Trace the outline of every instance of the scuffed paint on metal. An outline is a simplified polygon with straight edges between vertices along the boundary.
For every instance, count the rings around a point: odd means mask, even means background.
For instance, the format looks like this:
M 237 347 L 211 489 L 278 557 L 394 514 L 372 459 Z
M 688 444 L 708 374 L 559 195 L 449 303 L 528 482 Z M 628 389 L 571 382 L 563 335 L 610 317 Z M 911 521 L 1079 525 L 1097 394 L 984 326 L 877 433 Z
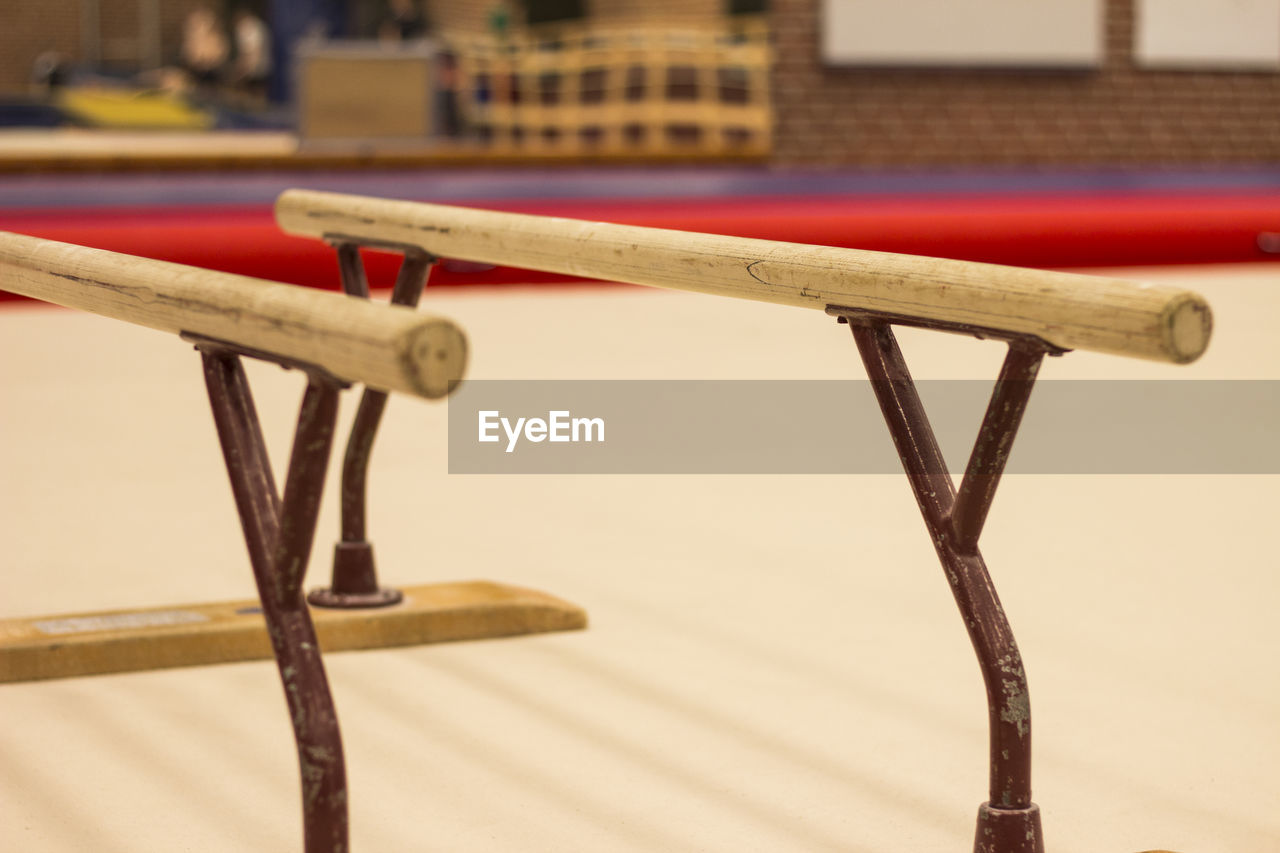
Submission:
M 1015 725 L 1019 738 L 1025 738 L 1030 732 L 1030 700 L 1026 685 L 1025 673 L 1020 661 L 1012 655 L 1006 655 L 997 662 L 1000 672 L 1009 677 L 1002 679 L 1004 701 L 1000 711 L 1000 720 Z
M 1042 357 L 1055 351 L 1051 345 L 1029 336 L 994 333 L 956 323 L 920 323 L 916 319 L 832 306 L 827 309 L 849 325 L 878 401 L 975 650 L 986 688 L 990 732 L 989 799 L 980 812 L 975 848 L 980 853 L 1043 853 L 1038 810 L 1031 801 L 1030 700 L 1022 663 L 1011 628 L 976 543 L 1008 455 Z M 1009 351 L 959 490 L 955 486 L 890 326 L 900 324 L 921 326 L 1008 341 Z
M 336 414 L 340 382 L 309 371 L 309 385 L 303 401 L 283 500 L 276 492 L 260 427 L 238 353 L 217 342 L 200 343 L 210 397 L 262 605 L 262 610 L 276 658 L 297 744 L 303 801 L 305 849 L 308 853 L 345 853 L 348 849 L 345 769 L 336 714 L 316 642 L 314 628 L 301 591 L 314 532 Z

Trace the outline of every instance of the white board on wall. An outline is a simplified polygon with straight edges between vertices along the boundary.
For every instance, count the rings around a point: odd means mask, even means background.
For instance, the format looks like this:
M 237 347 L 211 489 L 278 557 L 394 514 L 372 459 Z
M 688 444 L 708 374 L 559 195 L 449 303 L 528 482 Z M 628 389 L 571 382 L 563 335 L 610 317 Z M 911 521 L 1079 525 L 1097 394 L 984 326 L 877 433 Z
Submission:
M 979 66 L 1094 67 L 1103 61 L 1103 0 L 822 0 L 822 59 L 828 64 L 918 66 Z
M 1226 69 L 1241 68 L 1280 69 L 1280 0 L 1135 0 L 1135 57 L 1140 66 L 1197 69 L 1211 68 Z

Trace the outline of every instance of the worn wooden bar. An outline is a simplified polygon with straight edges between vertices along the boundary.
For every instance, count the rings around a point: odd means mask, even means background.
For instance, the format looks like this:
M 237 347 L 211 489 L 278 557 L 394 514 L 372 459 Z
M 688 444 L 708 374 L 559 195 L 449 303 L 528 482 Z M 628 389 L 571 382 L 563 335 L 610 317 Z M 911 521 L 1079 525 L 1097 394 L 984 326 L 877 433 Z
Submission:
M 0 232 L 0 289 L 165 331 L 188 332 L 321 367 L 340 379 L 430 398 L 443 397 L 462 378 L 468 354 L 465 335 L 452 321 L 399 306 L 378 305 L 344 295 L 8 233 Z
M 798 244 L 446 206 L 304 190 L 288 190 L 276 201 L 276 221 L 289 233 L 320 238 L 334 235 L 415 245 L 435 255 L 613 281 L 702 292 L 819 309 L 838 306 L 1038 337 L 1059 348 L 1096 351 L 1176 363 L 1190 363 L 1206 350 L 1213 324 L 1206 300 L 1193 291 L 1109 278 L 878 252 Z

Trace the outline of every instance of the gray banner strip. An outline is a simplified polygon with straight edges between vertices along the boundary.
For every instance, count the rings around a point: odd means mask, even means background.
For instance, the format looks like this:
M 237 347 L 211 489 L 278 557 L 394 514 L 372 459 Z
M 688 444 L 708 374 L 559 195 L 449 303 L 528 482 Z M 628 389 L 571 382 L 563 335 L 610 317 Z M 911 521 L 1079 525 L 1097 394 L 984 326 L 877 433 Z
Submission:
M 586 381 L 468 381 L 449 400 L 449 471 L 454 474 L 890 474 L 902 471 L 867 380 L 759 381 Z M 1042 381 L 1037 383 L 1010 459 L 1008 474 L 1280 474 L 1280 381 Z M 962 473 L 993 387 L 991 381 L 918 381 L 917 385 L 951 470 Z

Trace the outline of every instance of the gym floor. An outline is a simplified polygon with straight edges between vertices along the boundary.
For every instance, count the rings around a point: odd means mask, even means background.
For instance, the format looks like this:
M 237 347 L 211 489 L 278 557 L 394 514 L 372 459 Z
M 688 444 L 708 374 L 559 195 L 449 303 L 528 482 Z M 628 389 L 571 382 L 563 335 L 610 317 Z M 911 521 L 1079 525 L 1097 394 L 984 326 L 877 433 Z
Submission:
M 904 476 L 468 476 L 448 474 L 446 405 L 394 397 L 373 457 L 371 531 L 384 581 L 395 585 L 484 578 L 545 590 L 588 609 L 587 631 L 327 656 L 347 753 L 353 849 L 389 851 L 803 851 L 968 850 L 986 783 L 986 701 L 973 655 Z M 1280 846 L 1280 587 L 1273 541 L 1277 475 L 1012 475 L 1000 486 L 982 544 L 1028 665 L 1035 729 L 1034 785 L 1049 850 L 1267 853 Z M 0 542 L 5 617 L 253 598 L 254 588 L 194 351 L 174 336 L 25 301 L 0 308 Z M 271 661 L 0 686 L 0 838 L 21 851 L 301 850 L 300 798 L 291 728 Z M 815 311 L 622 286 L 429 288 L 423 304 L 467 329 L 473 379 L 838 379 L 864 376 L 848 333 Z M 1203 292 L 1215 310 L 1215 339 L 1202 360 L 1183 368 L 1077 352 L 1045 363 L 1043 379 L 1280 379 L 1280 291 L 1269 263 L 1110 269 L 1121 277 L 1181 284 Z M 903 329 L 902 346 L 917 378 L 994 378 L 1004 351 L 1001 345 Z M 302 385 L 296 373 L 250 364 L 258 406 L 277 466 L 285 458 Z M 336 471 L 332 469 L 310 576 L 321 584 L 336 531 Z

